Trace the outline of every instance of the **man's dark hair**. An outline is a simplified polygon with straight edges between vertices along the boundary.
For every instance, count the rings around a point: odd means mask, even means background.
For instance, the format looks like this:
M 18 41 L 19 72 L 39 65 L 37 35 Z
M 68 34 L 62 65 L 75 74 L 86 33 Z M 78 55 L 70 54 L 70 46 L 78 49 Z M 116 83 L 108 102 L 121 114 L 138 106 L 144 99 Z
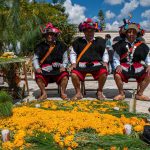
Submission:
M 106 34 L 105 37 L 109 39 L 111 38 L 111 35 L 110 34 Z

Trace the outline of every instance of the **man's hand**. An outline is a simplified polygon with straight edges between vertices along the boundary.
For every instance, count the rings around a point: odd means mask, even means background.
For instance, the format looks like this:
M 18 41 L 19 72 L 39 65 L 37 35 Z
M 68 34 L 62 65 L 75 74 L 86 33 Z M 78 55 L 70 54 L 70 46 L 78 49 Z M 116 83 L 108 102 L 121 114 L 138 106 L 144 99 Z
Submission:
M 117 65 L 116 71 L 117 73 L 121 73 L 122 71 L 122 66 L 120 64 L 118 67 Z
M 108 72 L 108 63 L 104 62 L 102 63 L 104 67 L 105 66 Z
M 41 68 L 37 68 L 39 69 L 36 69 L 36 71 L 38 74 L 42 74 L 42 72 Z
M 76 69 L 76 63 L 74 63 L 70 66 L 69 70 L 72 71 L 75 67 Z
M 149 77 L 150 75 L 150 65 L 148 65 L 146 69 L 146 71 Z
M 66 71 L 67 70 L 63 67 L 60 67 L 60 72 Z

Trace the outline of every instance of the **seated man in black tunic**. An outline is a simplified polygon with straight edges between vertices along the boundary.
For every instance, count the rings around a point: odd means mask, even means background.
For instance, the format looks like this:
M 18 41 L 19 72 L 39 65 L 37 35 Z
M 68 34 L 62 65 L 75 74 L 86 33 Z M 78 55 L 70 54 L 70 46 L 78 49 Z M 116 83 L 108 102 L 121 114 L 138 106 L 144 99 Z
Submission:
M 49 83 L 55 82 L 60 85 L 60 97 L 63 99 L 67 99 L 66 90 L 66 88 L 68 81 L 69 74 L 68 73 L 66 70 L 67 64 L 68 64 L 67 47 L 65 44 L 57 40 L 57 36 L 59 35 L 60 31 L 59 29 L 55 27 L 50 23 L 48 23 L 45 28 L 41 29 L 43 36 L 46 39 L 36 46 L 35 53 L 33 59 L 33 63 L 35 70 L 35 75 L 36 81 L 41 91 L 41 96 L 40 94 L 39 100 L 43 100 L 47 98 L 47 94 L 45 88 L 48 84 Z
M 136 94 L 135 97 L 137 100 L 143 100 L 147 101 L 150 100 L 148 96 L 143 95 L 143 93 L 147 86 L 149 85 L 150 81 L 150 51 L 148 46 L 142 41 L 141 41 L 139 37 L 143 36 L 142 35 L 143 30 L 141 29 L 139 24 L 134 23 L 130 22 L 126 23 L 125 21 L 125 24 L 121 27 L 120 31 L 120 35 L 122 38 L 119 42 L 114 45 L 113 46 L 114 52 L 115 50 L 113 61 L 114 59 L 115 72 L 114 77 L 119 91 L 119 95 L 115 96 L 113 100 L 121 100 L 125 99 L 125 94 L 123 88 L 123 82 L 128 82 L 129 77 L 130 78 L 135 78 L 138 84 L 138 89 Z
M 80 37 L 75 40 L 72 45 L 70 54 L 71 68 L 71 74 L 72 80 L 76 93 L 74 97 L 71 99 L 76 100 L 80 99 L 83 97 L 81 93 L 80 85 L 80 81 L 84 81 L 85 79 L 86 74 L 89 73 L 93 76 L 95 80 L 98 80 L 98 85 L 97 98 L 104 101 L 105 97 L 103 94 L 103 87 L 105 83 L 107 77 L 108 71 L 107 72 L 108 57 L 108 53 L 105 47 L 105 39 L 104 39 L 100 37 L 94 37 L 94 34 L 97 29 L 96 25 L 97 24 L 93 22 L 92 19 L 88 18 L 85 22 L 81 23 L 79 27 L 80 27 L 80 31 L 83 31 L 84 33 L 84 37 Z

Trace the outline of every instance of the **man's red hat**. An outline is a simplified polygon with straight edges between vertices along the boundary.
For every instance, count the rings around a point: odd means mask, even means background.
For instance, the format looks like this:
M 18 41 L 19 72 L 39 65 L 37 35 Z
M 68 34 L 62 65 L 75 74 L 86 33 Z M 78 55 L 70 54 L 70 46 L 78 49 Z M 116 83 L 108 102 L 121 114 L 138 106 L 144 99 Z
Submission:
M 53 24 L 49 22 L 49 24 L 48 22 L 44 28 L 40 28 L 42 33 L 42 34 L 53 33 L 59 34 L 61 31 L 57 28 L 52 25 Z
M 96 23 L 94 22 L 93 21 L 91 18 L 87 18 L 87 20 L 82 23 L 79 24 L 79 31 L 84 31 L 86 29 L 91 29 L 98 30 Z

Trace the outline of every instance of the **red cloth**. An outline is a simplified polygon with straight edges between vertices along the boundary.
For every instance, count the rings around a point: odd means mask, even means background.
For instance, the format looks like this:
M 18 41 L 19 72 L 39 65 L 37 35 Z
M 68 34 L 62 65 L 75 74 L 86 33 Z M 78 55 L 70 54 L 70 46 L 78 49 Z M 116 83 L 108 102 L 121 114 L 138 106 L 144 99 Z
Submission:
M 124 82 L 128 83 L 129 77 L 127 76 L 125 76 L 127 75 L 122 72 L 122 73 L 115 72 L 115 74 L 119 74 L 121 77 L 123 82 Z M 147 73 L 145 72 L 143 72 L 142 75 L 137 77 L 135 75 L 135 78 L 138 83 L 144 80 L 144 79 L 147 75 Z M 135 69 L 142 67 L 143 65 L 139 63 L 134 63 L 132 64 L 134 68 Z M 130 65 L 126 63 L 121 63 L 121 66 L 126 67 L 124 68 L 129 69 Z
M 57 82 L 55 83 L 60 84 L 60 82 L 66 75 L 69 79 L 69 75 L 68 72 L 63 72 L 59 75 L 47 75 L 45 76 L 41 74 L 37 74 L 36 72 L 35 77 L 36 82 L 38 78 L 41 78 L 43 81 L 45 85 L 45 88 L 48 84 L 49 83 Z
M 102 76 L 100 75 L 104 74 L 108 75 L 107 69 L 101 68 L 103 69 L 98 70 L 100 71 L 96 71 L 88 72 L 88 73 L 92 74 L 93 78 L 96 80 L 98 80 L 99 76 Z M 84 81 L 85 79 L 85 75 L 86 77 L 87 72 L 80 71 L 76 70 L 72 70 L 72 73 L 74 73 L 78 76 L 81 81 Z

